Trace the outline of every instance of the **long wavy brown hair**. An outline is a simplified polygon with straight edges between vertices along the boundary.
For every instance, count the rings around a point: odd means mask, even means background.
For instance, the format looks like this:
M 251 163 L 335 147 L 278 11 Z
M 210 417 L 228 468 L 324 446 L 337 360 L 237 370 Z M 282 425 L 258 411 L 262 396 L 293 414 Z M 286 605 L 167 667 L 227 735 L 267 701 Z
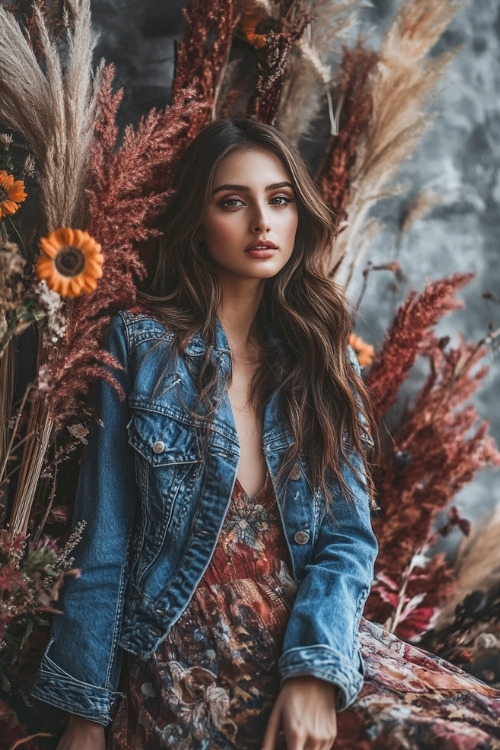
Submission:
M 205 344 L 203 361 L 196 376 L 199 393 L 199 413 L 209 425 L 214 414 L 217 371 L 212 355 L 220 300 L 220 291 L 213 264 L 200 238 L 200 227 L 213 190 L 215 173 L 225 156 L 239 149 L 264 148 L 280 159 L 294 187 L 298 211 L 298 227 L 291 259 L 274 277 L 266 280 L 264 294 L 256 320 L 261 337 L 261 358 L 251 388 L 252 403 L 262 417 L 267 398 L 279 387 L 283 418 L 289 423 L 294 439 L 280 473 L 285 478 L 302 454 L 307 458 L 313 486 L 322 490 L 328 501 L 332 500 L 331 481 L 336 478 L 343 492 L 352 498 L 342 467 L 346 463 L 372 495 L 366 447 L 375 434 L 369 400 L 364 384 L 350 362 L 347 353 L 347 340 L 352 327 L 352 319 L 342 291 L 326 274 L 327 262 L 335 237 L 335 225 L 332 215 L 319 194 L 300 155 L 282 134 L 274 128 L 249 119 L 217 121 L 205 128 L 189 146 L 178 168 L 172 197 L 164 215 L 157 268 L 148 291 L 141 295 L 142 301 L 173 334 L 174 352 L 181 355 L 192 336 L 199 332 Z M 362 458 L 362 468 L 353 465 L 353 451 Z

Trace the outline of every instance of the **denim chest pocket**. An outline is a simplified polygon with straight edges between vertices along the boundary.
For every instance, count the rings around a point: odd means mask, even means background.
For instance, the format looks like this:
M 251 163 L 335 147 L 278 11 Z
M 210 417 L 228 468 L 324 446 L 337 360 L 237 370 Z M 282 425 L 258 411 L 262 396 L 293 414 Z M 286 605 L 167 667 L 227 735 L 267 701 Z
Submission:
M 142 579 L 161 552 L 167 533 L 172 526 L 179 528 L 188 512 L 195 486 L 199 480 L 202 468 L 194 426 L 186 420 L 180 420 L 171 415 L 159 413 L 152 410 L 135 408 L 128 426 L 128 439 L 135 452 L 136 479 L 141 495 L 141 512 L 132 544 L 136 553 L 134 566 L 137 580 Z

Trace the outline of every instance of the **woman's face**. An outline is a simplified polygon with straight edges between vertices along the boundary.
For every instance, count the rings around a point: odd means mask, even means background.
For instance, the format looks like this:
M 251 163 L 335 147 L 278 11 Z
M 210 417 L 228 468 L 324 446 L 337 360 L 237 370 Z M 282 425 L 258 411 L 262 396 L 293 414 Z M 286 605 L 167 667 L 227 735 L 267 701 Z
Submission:
M 221 163 L 215 174 L 213 192 L 202 220 L 201 231 L 209 254 L 216 266 L 219 280 L 251 279 L 262 280 L 273 277 L 285 266 L 292 254 L 298 222 L 298 213 L 294 190 L 288 173 L 279 159 L 269 151 L 258 147 L 233 151 Z

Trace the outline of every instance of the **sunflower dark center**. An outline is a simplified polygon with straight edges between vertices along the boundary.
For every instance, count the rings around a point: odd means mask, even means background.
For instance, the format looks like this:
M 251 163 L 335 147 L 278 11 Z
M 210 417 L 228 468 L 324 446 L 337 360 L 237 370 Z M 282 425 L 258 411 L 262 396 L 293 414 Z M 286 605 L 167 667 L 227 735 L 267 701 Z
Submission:
M 55 266 L 58 272 L 63 276 L 72 277 L 76 276 L 83 271 L 85 264 L 85 255 L 80 249 L 72 246 L 65 246 L 59 250 L 55 258 Z
M 2 186 L 0 186 L 0 202 L 2 202 L 8 199 L 8 193 L 6 189 Z

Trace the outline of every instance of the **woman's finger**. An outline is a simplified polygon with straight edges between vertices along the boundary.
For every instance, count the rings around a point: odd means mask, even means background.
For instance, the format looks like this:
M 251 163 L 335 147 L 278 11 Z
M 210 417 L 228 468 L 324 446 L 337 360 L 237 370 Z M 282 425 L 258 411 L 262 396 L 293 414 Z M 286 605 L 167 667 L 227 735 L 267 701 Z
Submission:
M 277 706 L 276 704 L 269 718 L 264 737 L 262 746 L 262 750 L 275 750 L 277 739 L 281 726 L 281 715 L 278 704 Z

